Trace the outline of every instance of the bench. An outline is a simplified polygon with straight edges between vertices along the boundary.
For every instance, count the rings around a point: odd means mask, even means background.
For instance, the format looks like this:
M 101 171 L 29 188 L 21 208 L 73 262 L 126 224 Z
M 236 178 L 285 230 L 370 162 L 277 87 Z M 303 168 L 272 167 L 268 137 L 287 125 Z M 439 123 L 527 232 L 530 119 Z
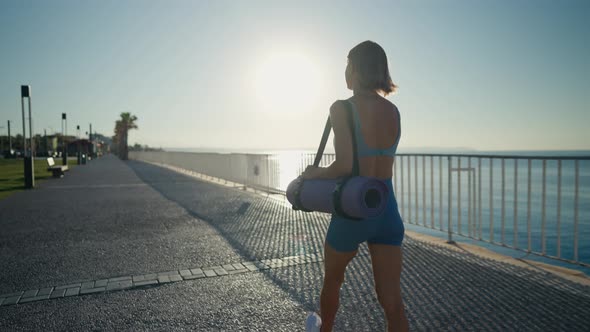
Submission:
M 63 177 L 65 171 L 68 171 L 68 166 L 64 165 L 55 165 L 55 162 L 52 156 L 47 159 L 48 166 L 47 170 L 52 172 L 54 178 L 55 177 Z

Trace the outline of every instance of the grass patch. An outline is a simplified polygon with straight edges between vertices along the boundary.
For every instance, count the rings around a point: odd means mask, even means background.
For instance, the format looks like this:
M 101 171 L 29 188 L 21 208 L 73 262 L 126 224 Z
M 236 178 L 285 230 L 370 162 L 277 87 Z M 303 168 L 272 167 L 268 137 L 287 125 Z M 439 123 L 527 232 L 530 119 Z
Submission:
M 0 159 L 0 200 L 18 191 L 24 190 L 24 161 L 21 159 Z M 45 159 L 34 159 L 35 177 L 35 182 L 43 180 L 52 177 L 52 173 L 46 170 L 48 166 Z M 75 166 L 76 162 L 75 158 L 72 160 L 68 159 L 68 166 L 70 169 Z M 57 165 L 62 165 L 62 158 L 56 158 L 55 161 Z

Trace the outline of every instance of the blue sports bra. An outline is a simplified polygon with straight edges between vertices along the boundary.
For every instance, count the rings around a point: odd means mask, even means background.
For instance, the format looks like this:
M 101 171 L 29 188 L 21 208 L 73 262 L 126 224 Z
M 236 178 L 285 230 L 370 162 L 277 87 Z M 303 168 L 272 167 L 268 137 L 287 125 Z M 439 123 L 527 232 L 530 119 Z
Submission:
M 393 145 L 389 148 L 383 149 L 370 148 L 363 139 L 360 124 L 360 120 L 356 106 L 351 100 L 347 100 L 350 104 L 352 108 L 353 112 L 354 120 L 354 127 L 356 139 L 356 143 L 358 148 L 357 152 L 359 157 L 376 156 L 395 156 L 397 148 L 401 134 L 401 121 L 398 113 L 398 134 Z

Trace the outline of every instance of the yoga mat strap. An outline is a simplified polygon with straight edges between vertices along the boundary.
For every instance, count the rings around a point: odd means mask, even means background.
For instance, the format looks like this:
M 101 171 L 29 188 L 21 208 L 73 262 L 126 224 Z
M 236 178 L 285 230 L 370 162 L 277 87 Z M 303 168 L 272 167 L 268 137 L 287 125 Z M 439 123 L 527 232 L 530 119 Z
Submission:
M 357 146 L 356 133 L 354 125 L 353 109 L 350 100 L 345 100 L 347 101 L 342 101 L 347 111 L 348 122 L 352 138 L 353 160 L 352 176 L 359 176 L 359 163 L 358 159 Z M 314 161 L 313 166 L 318 167 L 324 152 L 332 127 L 329 115 L 324 128 L 324 129 L 318 150 L 315 157 Z
M 356 220 L 358 221 L 363 219 L 348 215 L 342 208 L 342 193 L 344 188 L 346 184 L 352 177 L 346 177 L 337 182 L 335 188 L 333 192 L 333 207 L 336 214 L 347 219 Z
M 319 147 L 318 148 L 313 165 L 316 167 L 318 167 L 324 152 L 327 141 L 332 127 L 331 124 L 330 117 L 328 116 L 322 136 Z
M 359 176 L 360 171 L 359 170 L 359 165 L 357 149 L 357 144 L 356 133 L 354 125 L 354 118 L 352 112 L 353 112 L 352 103 L 349 99 L 345 103 L 347 109 L 348 119 L 349 124 L 352 138 L 353 160 L 353 165 L 352 172 L 351 176 Z

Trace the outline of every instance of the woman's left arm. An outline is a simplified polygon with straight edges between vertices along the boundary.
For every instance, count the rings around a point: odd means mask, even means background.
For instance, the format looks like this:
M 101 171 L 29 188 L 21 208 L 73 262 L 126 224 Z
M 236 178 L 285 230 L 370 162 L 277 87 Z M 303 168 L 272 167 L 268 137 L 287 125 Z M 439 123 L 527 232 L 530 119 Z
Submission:
M 351 174 L 352 170 L 353 157 L 352 146 L 352 136 L 350 131 L 350 127 L 348 123 L 347 109 L 342 103 L 337 101 L 330 108 L 330 118 L 334 132 L 334 143 L 336 155 L 335 161 L 327 167 L 320 167 L 308 166 L 306 170 L 301 176 L 305 179 L 332 179 L 342 177 Z

